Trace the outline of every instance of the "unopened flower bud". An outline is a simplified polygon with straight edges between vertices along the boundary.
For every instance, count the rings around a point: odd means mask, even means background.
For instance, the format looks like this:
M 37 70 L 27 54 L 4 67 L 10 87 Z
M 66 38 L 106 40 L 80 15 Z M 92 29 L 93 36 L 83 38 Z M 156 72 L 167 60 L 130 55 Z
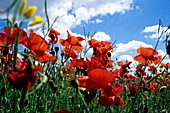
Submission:
M 56 53 L 59 51 L 59 47 L 56 47 L 54 48 Z
M 20 15 L 23 14 L 24 11 L 27 5 L 27 1 L 26 0 L 22 0 L 19 12 Z
M 31 26 L 39 24 L 42 24 L 44 22 L 40 16 L 36 15 L 36 17 L 35 15 L 33 21 L 29 22 L 29 24 L 27 25 Z
M 24 14 L 25 18 L 29 18 L 32 17 L 37 9 L 37 7 L 35 6 L 28 6 L 28 7 L 25 13 Z

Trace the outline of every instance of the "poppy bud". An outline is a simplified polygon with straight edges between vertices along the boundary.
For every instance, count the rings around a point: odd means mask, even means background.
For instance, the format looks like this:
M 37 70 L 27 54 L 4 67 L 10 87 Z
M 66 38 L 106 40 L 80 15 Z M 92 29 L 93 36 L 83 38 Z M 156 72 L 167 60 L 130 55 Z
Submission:
M 159 92 L 162 93 L 168 88 L 166 86 L 162 86 L 161 88 L 160 86 Z
M 61 54 L 61 57 L 65 56 L 64 55 L 63 51 Z
M 51 53 L 54 57 L 55 53 L 54 50 L 51 50 L 50 55 Z
M 16 23 L 15 22 L 14 27 L 18 28 L 18 24 Z
M 59 47 L 56 47 L 54 48 L 56 53 L 58 53 L 59 49 Z
M 55 38 L 55 35 L 53 34 L 51 34 L 50 37 L 53 42 Z
M 109 52 L 107 53 L 110 58 L 111 56 L 111 52 Z
M 94 46 L 93 51 L 96 52 L 97 50 L 96 46 L 95 48 Z
M 24 53 L 29 53 L 28 49 L 25 48 L 24 51 Z
M 19 14 L 23 14 L 24 11 L 27 5 L 27 0 L 22 0 L 19 12 Z
M 33 21 L 31 21 L 27 24 L 30 26 L 37 25 L 38 24 L 42 24 L 44 22 L 40 16 L 36 15 L 36 17 L 35 15 Z
M 25 18 L 29 18 L 32 17 L 37 9 L 37 6 L 28 6 L 26 12 L 24 14 Z

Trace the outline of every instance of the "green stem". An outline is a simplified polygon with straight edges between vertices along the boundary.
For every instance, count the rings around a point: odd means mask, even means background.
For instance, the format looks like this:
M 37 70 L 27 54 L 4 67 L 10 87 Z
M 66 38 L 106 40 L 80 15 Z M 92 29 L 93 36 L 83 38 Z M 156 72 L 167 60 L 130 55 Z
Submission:
M 22 93 L 22 94 L 19 106 L 20 110 L 20 112 L 18 113 L 21 113 L 23 108 L 24 101 L 26 96 L 27 90 L 25 88 Z
M 45 0 L 45 4 L 44 2 L 45 8 L 45 14 L 47 21 L 47 25 L 48 31 L 50 27 L 49 16 L 48 18 L 47 6 L 47 0 Z
M 17 0 L 12 1 L 14 2 L 3 12 L 9 12 L 11 10 L 9 9 L 13 9 L 11 8 L 16 4 Z
M 18 50 L 18 38 L 20 34 L 20 30 L 19 32 L 18 30 L 17 35 L 14 47 L 14 55 L 13 68 L 15 71 L 16 67 L 16 63 Z M 10 30 L 11 30 L 11 29 L 10 28 Z
M 27 96 L 32 94 L 39 89 L 45 84 L 47 83 L 48 79 L 48 77 L 46 75 L 42 74 L 39 72 L 40 75 L 43 76 L 43 79 L 41 83 L 33 90 L 27 94 Z
M 13 21 L 12 19 L 13 26 L 15 23 L 16 19 L 19 8 L 18 5 L 19 7 L 20 3 L 18 3 L 15 8 L 13 16 Z
M 163 74 L 165 71 L 165 69 L 163 72 L 158 74 L 146 82 L 145 81 L 145 85 L 149 83 L 159 76 Z
M 90 113 L 90 109 L 88 108 L 87 104 L 82 95 L 79 89 L 78 88 L 78 93 L 82 100 L 84 105 L 85 105 L 86 109 L 87 109 L 88 113 Z

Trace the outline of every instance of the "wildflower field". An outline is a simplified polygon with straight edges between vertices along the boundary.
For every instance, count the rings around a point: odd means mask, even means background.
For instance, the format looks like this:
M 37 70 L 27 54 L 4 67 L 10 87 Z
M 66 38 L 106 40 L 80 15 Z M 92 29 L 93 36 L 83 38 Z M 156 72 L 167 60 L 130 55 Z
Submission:
M 116 42 L 100 41 L 93 39 L 93 35 L 89 36 L 86 33 L 84 37 L 80 36 L 76 36 L 67 31 L 67 37 L 59 38 L 60 34 L 53 26 L 59 17 L 56 18 L 53 23 L 50 23 L 47 11 L 48 9 L 46 0 L 44 1 L 44 5 L 46 20 L 44 20 L 38 15 L 34 15 L 35 11 L 39 11 L 36 6 L 28 6 L 26 0 L 23 0 L 18 4 L 17 0 L 15 0 L 4 10 L 0 11 L 0 15 L 5 13 L 7 18 L 0 18 L 7 22 L 5 27 L 1 28 L 2 32 L 0 32 L 0 113 L 170 113 L 170 62 L 162 63 L 162 62 L 166 56 L 170 55 L 170 44 L 168 30 L 170 27 L 163 31 L 159 32 L 160 36 L 155 47 L 153 48 L 141 47 L 137 49 L 134 59 L 137 63 L 132 73 L 130 65 L 131 61 L 126 60 L 126 62 L 118 61 L 114 61 L 112 58 L 112 54 L 115 50 Z M 167 54 L 164 56 L 159 55 L 157 51 L 157 45 L 163 34 L 166 34 L 166 38 L 164 42 Z M 39 28 L 45 21 L 47 30 L 44 33 L 44 37 L 36 32 L 37 24 Z M 33 29 L 27 30 L 21 26 L 31 17 L 33 21 L 28 22 L 28 26 L 33 26 Z M 14 8 L 12 20 L 10 19 L 8 13 Z M 87 56 L 87 53 L 92 47 L 93 53 Z M 15 18 L 20 15 L 23 19 L 19 21 Z M 20 50 L 20 46 L 24 46 L 24 50 Z M 86 42 L 85 47 L 81 42 Z

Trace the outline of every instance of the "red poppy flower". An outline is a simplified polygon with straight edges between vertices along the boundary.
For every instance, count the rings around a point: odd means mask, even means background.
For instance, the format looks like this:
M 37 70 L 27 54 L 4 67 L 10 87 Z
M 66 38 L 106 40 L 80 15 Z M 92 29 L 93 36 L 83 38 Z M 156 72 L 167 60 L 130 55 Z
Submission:
M 105 68 L 99 58 L 95 57 L 93 57 L 92 56 L 91 61 L 87 58 L 86 60 L 88 67 L 88 72 L 89 72 L 94 69 L 98 69 L 96 68 L 101 69 L 105 69 Z
M 51 39 L 50 42 L 53 42 L 54 44 L 58 42 L 58 36 L 61 34 L 53 29 L 50 29 L 50 31 L 48 35 Z
M 61 45 L 67 47 L 72 47 L 70 48 L 76 51 L 79 52 L 82 50 L 83 50 L 83 46 L 79 43 L 84 40 L 82 37 L 78 37 L 70 35 L 71 34 L 67 31 L 68 36 L 67 39 L 60 39 L 60 41 Z
M 24 41 L 24 45 L 28 48 L 34 51 L 40 50 L 41 51 L 48 51 L 50 47 L 49 46 L 45 39 L 43 38 L 39 35 L 35 33 L 31 30 L 30 33 L 29 38 L 28 38 Z
M 114 100 L 115 96 L 110 97 L 106 96 L 100 96 L 98 100 L 98 103 L 103 106 L 107 107 L 107 108 L 114 104 Z
M 166 68 L 170 68 L 170 63 L 167 62 L 165 65 L 165 63 L 161 63 L 160 69 L 161 68 L 165 67 Z
M 3 45 L 6 45 L 9 44 L 7 45 L 12 44 L 12 42 L 8 37 L 6 34 L 2 33 L 0 33 L 0 46 L 3 47 L 5 46 Z
M 107 83 L 110 83 L 114 81 L 116 77 L 116 75 L 115 75 L 111 72 L 108 71 L 104 69 L 94 69 L 90 71 L 88 75 L 88 77 L 97 83 L 102 86 L 105 86 L 109 84 Z
M 155 50 L 151 48 L 147 48 L 141 47 L 142 48 L 138 48 L 137 51 L 139 55 L 135 56 L 134 59 L 135 60 L 145 65 L 150 64 L 152 63 L 157 64 L 159 63 L 162 57 L 160 56 L 158 56 L 158 52 Z
M 111 44 L 113 43 L 106 41 L 102 41 L 98 44 L 101 46 L 97 49 L 99 49 L 100 53 L 106 53 L 110 50 L 112 49 L 112 45 Z
M 155 82 L 151 81 L 149 84 L 148 88 L 154 93 L 161 87 L 161 85 Z
M 112 46 L 110 42 L 104 41 L 98 42 L 94 39 L 92 39 L 88 41 L 90 45 L 90 47 L 93 47 L 93 52 L 94 50 L 93 54 L 94 56 L 99 57 L 102 55 L 107 55 L 108 51 L 112 49 Z
M 87 65 L 86 61 L 85 61 L 82 59 L 74 59 L 66 66 L 79 67 L 87 68 Z
M 78 56 L 76 53 L 74 53 L 76 52 L 71 49 L 67 47 L 66 47 L 61 51 L 63 52 L 65 57 L 70 57 L 74 59 L 79 57 Z
M 114 86 L 110 84 L 109 84 L 105 86 L 103 86 L 102 85 L 101 90 L 103 94 L 110 97 L 110 96 L 114 96 L 119 94 L 123 92 L 122 91 L 125 89 L 121 86 Z
M 114 101 L 114 105 L 117 106 L 121 106 L 125 104 L 122 98 L 118 96 L 115 96 Z
M 42 63 L 45 63 L 51 60 L 53 63 L 57 61 L 59 59 L 55 56 L 54 56 L 48 52 L 46 51 L 42 51 L 36 50 L 38 51 L 34 51 L 30 52 L 30 55 L 33 55 L 35 59 L 36 60 Z
M 98 102 L 99 104 L 108 108 L 109 107 L 112 105 L 118 106 L 122 106 L 124 103 L 124 101 L 122 100 L 123 99 L 118 96 L 110 96 L 112 97 L 106 96 L 100 96 Z
M 11 27 L 13 28 L 7 27 L 6 27 L 5 26 L 4 31 L 8 38 L 12 43 L 15 43 L 16 42 L 16 38 L 18 38 L 18 42 L 19 44 L 23 44 L 26 38 L 28 38 L 27 33 L 23 30 L 16 27 Z
M 78 76 L 77 78 L 79 87 L 83 87 L 84 88 L 88 91 L 91 92 L 91 91 L 95 91 L 95 90 L 100 88 L 100 87 L 96 82 L 92 80 L 87 76 Z
M 122 66 L 129 67 L 129 65 L 133 62 L 126 60 L 125 64 L 121 61 L 119 61 L 117 62 L 118 66 Z
M 129 87 L 130 94 L 131 96 L 135 96 L 138 91 L 139 90 L 138 85 L 134 84 L 130 84 Z
M 98 41 L 94 39 L 90 39 L 89 41 L 88 39 L 88 43 L 90 47 L 90 48 L 99 47 L 99 41 Z
M 36 66 L 35 65 L 33 69 L 32 69 L 28 62 L 28 61 L 21 62 L 18 58 L 17 63 L 16 70 L 14 71 L 11 70 L 9 73 L 9 77 L 8 77 L 10 84 L 12 84 L 15 88 L 20 89 L 22 88 L 27 90 L 31 89 L 31 87 L 35 84 L 38 79 L 38 76 L 36 75 L 39 70 L 43 68 L 39 66 L 38 67 Z
M 139 82 L 140 82 L 141 78 L 138 77 L 130 74 L 128 74 L 127 79 L 128 81 L 135 80 Z M 143 74 L 143 76 L 144 76 L 144 75 Z
M 118 66 L 122 66 L 121 67 L 119 70 L 119 77 L 121 80 L 123 76 L 128 74 L 129 72 L 127 68 L 131 68 L 129 66 L 132 62 L 130 60 L 130 63 L 127 59 L 125 64 L 121 61 L 119 61 L 117 62 Z M 117 71 L 118 71 L 118 70 L 117 69 Z

